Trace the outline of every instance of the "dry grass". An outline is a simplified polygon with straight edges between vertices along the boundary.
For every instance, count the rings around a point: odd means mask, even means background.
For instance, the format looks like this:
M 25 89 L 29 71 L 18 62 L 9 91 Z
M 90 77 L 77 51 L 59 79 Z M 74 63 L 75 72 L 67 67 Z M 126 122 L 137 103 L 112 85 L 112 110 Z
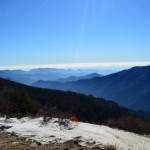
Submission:
M 114 145 L 108 144 L 107 143 L 104 147 L 104 150 L 123 150 L 122 148 L 118 148 L 120 147 L 116 144 Z
M 24 139 L 26 138 L 20 137 L 3 132 L 0 132 L 0 150 L 116 150 L 115 147 L 116 146 L 108 145 L 107 145 L 102 149 L 97 146 L 96 146 L 92 148 L 84 147 L 78 144 L 79 143 L 71 140 L 63 143 L 52 143 L 52 142 L 47 145 L 41 145 L 35 141 L 29 140 Z
M 150 133 L 150 121 L 145 119 L 133 116 L 125 116 L 123 117 L 122 117 L 118 119 L 111 119 L 107 121 L 106 125 L 111 127 L 114 128 L 123 129 L 123 130 L 135 133 L 142 135 L 149 135 Z

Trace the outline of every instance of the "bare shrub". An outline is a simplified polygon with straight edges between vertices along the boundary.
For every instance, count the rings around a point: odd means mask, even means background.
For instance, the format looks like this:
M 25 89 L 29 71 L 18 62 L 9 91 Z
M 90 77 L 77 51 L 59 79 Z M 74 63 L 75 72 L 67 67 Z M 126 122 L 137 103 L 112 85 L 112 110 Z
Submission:
M 115 146 L 117 145 L 110 145 L 108 144 L 104 146 L 104 150 L 117 150 L 119 149 Z
M 118 119 L 109 119 L 106 124 L 107 125 L 111 127 L 122 129 L 127 131 L 132 132 L 139 134 L 144 134 L 149 135 L 150 133 L 150 121 L 145 119 L 133 116 L 123 116 L 125 117 L 121 117 Z

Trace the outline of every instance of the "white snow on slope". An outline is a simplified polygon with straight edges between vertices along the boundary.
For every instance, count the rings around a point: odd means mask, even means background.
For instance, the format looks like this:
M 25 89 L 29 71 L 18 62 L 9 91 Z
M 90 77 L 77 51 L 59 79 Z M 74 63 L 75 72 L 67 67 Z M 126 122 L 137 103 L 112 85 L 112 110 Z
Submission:
M 79 122 L 77 126 L 74 127 L 76 128 L 69 130 L 65 130 L 67 129 L 60 130 L 60 127 L 56 124 L 54 122 L 56 119 L 51 120 L 47 125 L 42 125 L 42 118 L 38 118 L 34 119 L 24 118 L 20 120 L 18 120 L 14 118 L 10 119 L 6 122 L 4 122 L 4 118 L 0 118 L 0 124 L 2 125 L 6 125 L 13 126 L 12 128 L 5 130 L 8 132 L 14 132 L 21 136 L 26 137 L 26 138 L 35 140 L 42 143 L 43 144 L 48 144 L 49 141 L 63 142 L 69 140 L 75 139 L 78 140 L 81 145 L 92 146 L 97 145 L 97 144 L 102 146 L 103 145 L 110 144 L 119 146 L 120 149 L 125 150 L 149 150 L 150 148 L 150 138 L 127 132 L 120 130 L 110 128 L 106 126 L 102 126 Z

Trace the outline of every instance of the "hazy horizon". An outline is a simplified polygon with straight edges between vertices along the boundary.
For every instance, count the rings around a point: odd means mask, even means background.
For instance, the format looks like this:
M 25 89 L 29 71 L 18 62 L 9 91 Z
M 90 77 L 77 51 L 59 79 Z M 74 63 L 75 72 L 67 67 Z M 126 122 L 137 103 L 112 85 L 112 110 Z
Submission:
M 150 65 L 150 62 L 102 62 L 100 63 L 81 63 L 65 64 L 48 64 L 32 65 L 26 65 L 10 66 L 0 66 L 0 70 L 28 70 L 42 68 L 48 68 L 65 69 L 80 69 L 87 70 L 85 69 L 101 70 L 99 69 L 104 70 L 116 70 L 116 71 L 120 70 L 127 69 L 137 66 L 146 66 Z

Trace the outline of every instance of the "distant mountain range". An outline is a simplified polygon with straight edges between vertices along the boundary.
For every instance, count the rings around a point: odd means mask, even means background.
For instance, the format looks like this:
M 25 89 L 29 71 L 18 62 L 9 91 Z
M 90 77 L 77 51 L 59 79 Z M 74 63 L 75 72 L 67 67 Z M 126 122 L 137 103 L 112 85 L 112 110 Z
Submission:
M 86 79 L 98 76 L 102 76 L 95 73 L 94 75 L 93 72 L 95 70 L 91 70 L 69 69 L 64 69 L 46 68 L 40 68 L 38 69 L 33 69 L 28 71 L 18 70 L 0 70 L 0 77 L 3 78 L 7 79 L 21 83 L 29 85 L 39 80 L 42 80 L 47 81 L 45 80 L 54 81 L 60 81 L 64 82 L 69 81 L 76 81 L 80 79 Z
M 145 111 L 150 112 L 150 66 L 146 66 L 144 67 L 133 67 L 133 68 L 109 75 L 101 77 L 96 77 L 91 79 L 87 79 L 70 82 L 65 82 L 65 83 L 53 81 L 41 81 L 41 80 L 34 83 L 33 86 L 52 89 L 56 89 L 66 91 L 72 91 L 89 95 L 92 95 L 98 97 L 104 97 L 104 98 L 112 100 L 123 106 L 133 109 L 137 110 L 141 110 Z
M 96 77 L 102 77 L 102 75 L 95 73 L 91 73 L 93 74 L 89 74 L 84 76 L 69 76 L 71 77 L 57 79 L 56 81 L 65 82 L 69 82 L 76 81 L 84 79 L 90 79 Z

